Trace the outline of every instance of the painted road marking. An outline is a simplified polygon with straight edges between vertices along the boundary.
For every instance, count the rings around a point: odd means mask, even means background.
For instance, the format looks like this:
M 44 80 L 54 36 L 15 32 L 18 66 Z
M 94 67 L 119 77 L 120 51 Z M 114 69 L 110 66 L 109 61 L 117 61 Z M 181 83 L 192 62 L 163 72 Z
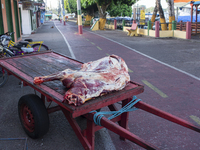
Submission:
M 63 34 L 58 28 L 55 23 L 54 21 L 54 25 L 63 37 L 67 45 L 72 58 L 75 59 L 77 58 L 75 56 L 72 49 L 71 48 L 71 47 Z
M 106 53 L 107 56 L 110 56 L 110 54 Z
M 85 39 L 88 41 L 89 41 L 89 39 Z
M 92 42 L 91 42 L 90 43 L 94 45 L 96 44 Z
M 128 68 L 128 72 L 134 72 L 132 70 Z
M 190 118 L 198 124 L 200 125 L 200 118 L 196 116 L 191 115 Z
M 200 81 L 200 78 L 193 75 L 177 68 L 165 63 L 154 58 L 138 51 L 121 43 L 118 42 L 104 36 L 100 35 L 97 33 L 92 32 L 90 31 L 86 31 L 96 35 L 104 38 L 118 44 L 131 50 L 146 57 L 159 63 L 169 67 L 170 68 L 171 68 L 178 71 L 191 77 Z
M 100 50 L 103 50 L 98 46 L 96 47 Z
M 161 97 L 165 98 L 169 97 L 167 95 L 157 88 L 147 81 L 146 80 L 142 80 L 143 83 L 145 84 L 150 88 L 160 95 Z

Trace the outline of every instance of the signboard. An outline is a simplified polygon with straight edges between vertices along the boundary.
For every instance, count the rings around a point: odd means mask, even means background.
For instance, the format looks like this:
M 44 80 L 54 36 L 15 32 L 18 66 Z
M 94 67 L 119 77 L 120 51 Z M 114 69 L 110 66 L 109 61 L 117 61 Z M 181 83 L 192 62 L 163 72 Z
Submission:
M 140 12 L 140 25 L 145 25 L 145 12 L 146 11 L 142 10 Z
M 34 10 L 34 2 L 24 1 L 22 2 L 23 10 Z
M 145 20 L 145 12 L 146 11 L 142 10 L 140 12 L 140 19 Z

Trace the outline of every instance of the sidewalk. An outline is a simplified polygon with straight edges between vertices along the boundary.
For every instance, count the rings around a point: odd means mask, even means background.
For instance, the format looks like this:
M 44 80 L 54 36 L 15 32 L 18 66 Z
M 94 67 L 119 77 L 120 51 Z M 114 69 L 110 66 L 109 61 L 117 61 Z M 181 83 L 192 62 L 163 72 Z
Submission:
M 49 48 L 50 49 L 63 54 L 69 56 L 70 56 L 70 51 L 69 53 L 68 47 L 65 42 L 65 41 L 62 36 L 56 28 L 53 22 L 49 21 L 50 22 L 45 22 L 42 26 L 38 28 L 34 34 L 28 35 L 22 35 L 22 40 L 29 38 L 33 39 L 33 41 L 44 41 L 44 44 L 48 46 Z
M 186 120 L 200 127 L 198 120 L 200 115 L 199 102 L 200 92 L 199 94 L 200 78 L 199 66 L 200 58 L 200 42 L 197 40 L 184 40 L 167 38 L 165 39 L 158 39 L 146 37 L 128 37 L 126 32 L 108 30 L 91 32 L 89 28 L 83 28 L 83 34 L 79 36 L 77 25 L 73 22 L 67 22 L 65 26 L 58 21 L 54 22 L 47 22 L 34 33 L 28 37 L 34 40 L 43 40 L 45 44 L 51 49 L 84 62 L 92 61 L 103 57 L 110 54 L 115 54 L 121 56 L 126 62 L 129 68 L 129 72 L 132 80 L 142 84 L 144 84 L 148 81 L 162 92 L 168 97 L 162 97 L 151 88 L 145 85 L 145 92 L 138 96 L 145 102 Z M 199 134 L 160 118 L 151 115 L 138 109 L 137 112 L 131 112 L 129 118 L 129 127 L 131 132 L 160 148 L 172 150 L 176 149 L 187 150 L 199 149 Z M 12 138 L 27 137 L 20 124 L 17 112 L 17 107 L 18 99 L 23 95 L 30 93 L 34 93 L 33 89 L 27 87 L 21 88 L 17 85 L 19 81 L 15 77 L 10 76 L 8 82 L 0 91 L 1 98 L 0 101 L 0 138 Z M 35 140 L 28 138 L 28 149 L 48 150 L 59 149 L 83 149 L 83 148 L 71 127 L 61 112 L 50 113 L 50 131 L 41 139 Z M 119 140 L 119 136 L 107 130 L 102 130 L 101 132 L 97 132 L 95 136 L 95 150 L 109 149 L 112 150 L 121 150 L 144 149 L 129 141 L 123 141 Z M 22 140 L 18 142 L 14 141 L 0 141 L 0 149 L 23 149 L 24 141 Z M 80 125 L 85 123 L 85 119 L 80 117 L 76 119 Z

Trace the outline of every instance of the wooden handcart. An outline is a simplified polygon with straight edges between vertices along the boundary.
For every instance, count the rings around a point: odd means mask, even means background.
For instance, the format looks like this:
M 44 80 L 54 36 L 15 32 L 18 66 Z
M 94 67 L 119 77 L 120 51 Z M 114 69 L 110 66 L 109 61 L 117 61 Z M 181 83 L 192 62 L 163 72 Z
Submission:
M 156 147 L 146 142 L 142 139 L 132 133 L 128 131 L 128 120 L 129 112 L 125 112 L 118 116 L 110 120 L 105 117 L 101 118 L 100 122 L 102 126 L 96 125 L 94 122 L 93 117 L 96 112 L 91 112 L 91 111 L 100 109 L 104 107 L 108 107 L 111 111 L 115 111 L 118 109 L 114 104 L 120 101 L 122 102 L 122 107 L 126 105 L 130 100 L 131 102 L 133 96 L 141 93 L 144 91 L 144 87 L 137 83 L 131 81 L 124 89 L 116 92 L 112 92 L 108 94 L 91 100 L 80 106 L 75 107 L 75 106 L 62 103 L 63 97 L 67 89 L 64 87 L 60 81 L 56 81 L 46 82 L 40 85 L 33 85 L 33 78 L 37 76 L 42 76 L 57 72 L 69 68 L 75 70 L 75 69 L 79 70 L 82 64 L 82 63 L 78 61 L 52 51 L 47 52 L 2 59 L 0 61 L 0 66 L 7 70 L 8 73 L 18 78 L 22 81 L 24 86 L 30 86 L 42 95 L 40 97 L 34 94 L 30 94 L 22 96 L 19 101 L 18 105 L 19 117 L 21 121 L 23 127 L 26 133 L 32 138 L 38 138 L 46 134 L 48 130 L 49 125 L 49 121 L 48 114 L 56 111 L 61 110 L 70 124 L 81 143 L 84 149 L 94 149 L 94 144 L 95 132 L 105 127 L 106 128 L 118 134 L 119 134 L 120 138 L 124 140 L 127 139 L 139 145 L 144 148 L 149 149 L 159 149 Z M 183 126 L 198 132 L 200 132 L 200 128 L 199 128 L 188 122 L 184 120 L 165 112 L 160 110 L 141 101 L 140 101 L 135 104 L 135 107 L 141 109 L 158 116 Z M 87 128 L 82 131 L 74 118 L 84 115 L 87 120 Z M 47 108 L 45 106 L 45 102 L 51 102 L 53 101 L 58 105 L 53 107 Z M 115 122 L 118 122 L 118 126 Z

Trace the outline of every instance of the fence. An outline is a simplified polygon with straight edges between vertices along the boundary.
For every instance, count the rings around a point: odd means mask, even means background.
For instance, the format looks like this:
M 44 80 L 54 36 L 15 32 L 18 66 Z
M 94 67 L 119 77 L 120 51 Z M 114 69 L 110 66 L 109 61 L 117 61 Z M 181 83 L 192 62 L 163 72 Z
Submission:
M 173 37 L 185 39 L 191 39 L 191 30 L 192 32 L 191 24 L 190 22 L 184 23 L 183 22 L 180 27 L 179 23 L 178 26 L 174 20 L 171 24 L 172 28 L 172 30 L 161 30 L 163 24 L 170 25 L 170 23 L 166 24 L 167 23 L 161 23 L 158 21 L 154 22 L 156 23 L 151 23 L 151 21 L 148 21 L 147 28 L 147 29 L 138 28 L 137 31 L 138 34 L 140 35 L 144 35 L 158 38 L 159 37 Z M 127 29 L 130 29 L 130 27 L 124 27 L 123 31 L 127 32 L 126 28 Z M 180 29 L 181 26 L 181 31 Z M 180 30 L 177 30 L 178 29 Z
M 159 23 L 157 20 L 155 23 L 151 23 L 151 21 L 148 21 L 147 24 L 146 24 L 142 26 L 138 25 L 138 34 L 143 35 L 145 35 L 155 37 L 174 37 L 186 39 L 190 39 L 192 34 L 200 33 L 200 22 L 195 23 L 187 22 L 181 22 L 177 23 L 174 21 L 171 22 L 173 23 Z M 105 28 L 114 29 L 121 29 L 126 32 L 127 32 L 127 29 L 130 29 L 133 21 L 131 20 L 127 20 L 119 19 L 117 20 L 113 18 L 112 19 L 108 19 L 106 22 Z M 166 24 L 166 27 L 172 26 L 170 28 L 173 30 L 161 30 L 163 24 Z

